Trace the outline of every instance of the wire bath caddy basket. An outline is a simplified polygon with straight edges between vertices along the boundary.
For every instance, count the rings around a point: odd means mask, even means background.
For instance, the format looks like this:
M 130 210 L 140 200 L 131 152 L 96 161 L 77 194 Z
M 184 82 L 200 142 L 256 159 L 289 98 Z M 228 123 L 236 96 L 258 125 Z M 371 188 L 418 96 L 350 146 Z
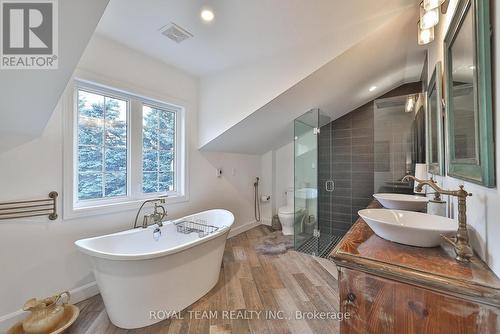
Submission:
M 197 233 L 200 238 L 204 237 L 215 232 L 219 230 L 219 227 L 207 224 L 208 223 L 204 220 L 199 219 L 195 221 L 184 220 L 174 223 L 176 227 L 178 233 L 189 234 L 194 232 Z

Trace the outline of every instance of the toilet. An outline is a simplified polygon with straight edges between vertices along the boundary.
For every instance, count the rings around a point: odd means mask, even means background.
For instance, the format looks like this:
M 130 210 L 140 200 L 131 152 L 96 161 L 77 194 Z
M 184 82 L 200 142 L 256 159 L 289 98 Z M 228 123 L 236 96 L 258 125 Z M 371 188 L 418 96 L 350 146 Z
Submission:
M 278 216 L 282 226 L 282 233 L 285 235 L 293 235 L 294 233 L 294 188 L 289 188 L 286 192 L 286 205 L 278 209 Z

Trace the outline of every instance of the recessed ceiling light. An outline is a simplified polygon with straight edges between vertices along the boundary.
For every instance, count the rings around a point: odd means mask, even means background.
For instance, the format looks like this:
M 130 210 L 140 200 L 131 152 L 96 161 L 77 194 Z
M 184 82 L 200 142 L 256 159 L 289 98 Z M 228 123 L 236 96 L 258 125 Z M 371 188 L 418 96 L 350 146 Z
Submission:
M 378 88 L 375 86 L 371 86 L 369 89 L 370 92 L 372 92 Z
M 215 16 L 213 11 L 210 9 L 203 9 L 200 15 L 203 21 L 208 22 L 209 22 L 213 21 L 214 17 Z

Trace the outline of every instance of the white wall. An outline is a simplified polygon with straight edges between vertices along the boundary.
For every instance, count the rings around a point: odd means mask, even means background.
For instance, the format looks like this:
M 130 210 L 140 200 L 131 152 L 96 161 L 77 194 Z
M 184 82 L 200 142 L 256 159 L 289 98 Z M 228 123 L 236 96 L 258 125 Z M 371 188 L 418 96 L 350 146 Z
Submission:
M 187 111 L 190 194 L 189 202 L 167 205 L 170 218 L 180 217 L 187 214 L 211 208 L 227 208 L 236 215 L 236 227 L 253 221 L 253 179 L 260 174 L 260 156 L 217 153 L 200 153 L 197 149 L 197 115 L 198 81 L 185 73 L 103 38 L 94 36 L 79 65 L 79 70 L 116 83 L 124 88 L 136 88 L 142 92 L 150 92 L 156 96 L 162 96 L 167 102 L 171 99 L 185 104 Z M 20 309 L 24 302 L 31 297 L 44 297 L 59 291 L 80 287 L 94 280 L 87 258 L 75 249 L 73 242 L 79 239 L 127 229 L 132 226 L 135 214 L 133 210 L 119 213 L 68 220 L 27 219 L 0 222 L 0 317 Z M 63 113 L 72 112 L 63 108 L 64 104 L 59 102 L 42 136 L 13 150 L 0 154 L 0 201 L 18 200 L 45 197 L 51 191 L 56 189 L 62 196 L 63 186 Z M 217 178 L 215 170 L 219 166 L 224 172 L 221 178 Z
M 261 213 L 262 223 L 267 225 L 271 225 L 273 213 L 275 212 L 275 200 L 273 192 L 273 184 L 275 161 L 275 155 L 273 151 L 269 151 L 261 156 L 261 170 L 260 195 L 271 196 L 270 202 L 260 202 L 261 208 Z
M 201 79 L 200 104 L 200 119 L 205 126 L 200 130 L 199 147 L 203 146 L 234 125 L 272 100 L 330 60 L 330 58 L 312 61 L 314 53 L 302 52 L 298 54 L 293 53 L 274 57 L 270 59 L 266 59 L 237 69 L 233 69 L 209 76 Z
M 293 141 L 275 150 L 265 153 L 261 158 L 261 173 L 262 177 L 261 188 L 261 194 L 269 194 L 273 197 L 271 203 L 266 203 L 261 205 L 262 211 L 263 223 L 270 224 L 273 215 L 277 213 L 279 208 L 286 204 L 286 193 L 287 189 L 294 186 L 294 143 Z
M 286 193 L 287 189 L 294 186 L 294 142 L 292 142 L 276 150 L 275 155 L 276 153 L 275 184 L 276 210 L 281 207 L 286 205 Z
M 500 276 L 500 235 L 500 224 L 498 218 L 500 215 L 500 193 L 499 188 L 491 189 L 455 179 L 450 177 L 440 177 L 436 176 L 437 182 L 445 188 L 458 189 L 458 185 L 465 184 L 465 189 L 474 195 L 467 200 L 467 211 L 468 223 L 472 230 L 471 237 L 471 241 L 475 250 L 487 263 L 498 276 Z M 496 64 L 493 75 L 496 83 L 494 93 L 494 113 L 497 115 L 495 128 L 496 138 L 496 143 L 500 143 L 500 122 L 498 119 L 500 105 L 497 98 L 500 96 L 500 69 L 499 65 L 500 49 L 500 36 L 499 32 L 500 24 L 500 6 L 493 1 L 490 2 L 497 8 L 492 8 L 494 32 L 494 56 Z M 451 0 L 447 14 L 443 17 L 442 15 L 440 24 L 435 31 L 436 33 L 435 40 L 431 45 L 429 49 L 429 79 L 432 74 L 437 61 L 443 61 L 443 40 L 457 4 L 458 0 Z M 496 165 L 497 185 L 500 181 L 500 150 L 497 144 L 496 153 Z M 453 200 L 454 206 L 454 216 L 457 217 L 457 205 L 456 200 Z
M 46 125 L 65 87 L 66 83 L 73 72 L 107 5 L 110 0 L 91 0 L 85 1 L 73 0 L 57 1 L 58 7 L 58 50 L 57 55 L 59 60 L 57 69 L 39 71 L 25 70 L 2 70 L 0 77 L 0 90 L 2 94 L 0 100 L 0 152 L 4 152 L 40 136 Z M 48 81 L 51 85 L 45 85 Z

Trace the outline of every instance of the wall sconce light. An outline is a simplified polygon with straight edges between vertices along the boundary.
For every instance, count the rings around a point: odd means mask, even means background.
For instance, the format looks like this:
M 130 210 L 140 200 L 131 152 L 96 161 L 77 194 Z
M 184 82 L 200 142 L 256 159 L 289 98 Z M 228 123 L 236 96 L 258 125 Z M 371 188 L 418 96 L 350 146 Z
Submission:
M 413 112 L 416 102 L 416 98 L 418 98 L 414 95 L 408 95 L 406 103 L 405 112 L 408 113 Z
M 438 7 L 432 8 L 434 9 L 426 10 L 424 7 L 424 3 L 422 2 L 420 6 L 420 28 L 423 29 L 429 29 L 435 26 L 439 23 L 439 9 Z
M 418 34 L 418 44 L 420 45 L 424 45 L 430 43 L 434 40 L 435 36 L 434 35 L 434 27 L 431 27 L 427 29 L 422 29 L 421 27 L 420 20 L 417 24 Z
M 427 11 L 440 7 L 445 1 L 446 0 L 444 0 L 424 0 L 423 2 L 423 6 L 426 12 Z

